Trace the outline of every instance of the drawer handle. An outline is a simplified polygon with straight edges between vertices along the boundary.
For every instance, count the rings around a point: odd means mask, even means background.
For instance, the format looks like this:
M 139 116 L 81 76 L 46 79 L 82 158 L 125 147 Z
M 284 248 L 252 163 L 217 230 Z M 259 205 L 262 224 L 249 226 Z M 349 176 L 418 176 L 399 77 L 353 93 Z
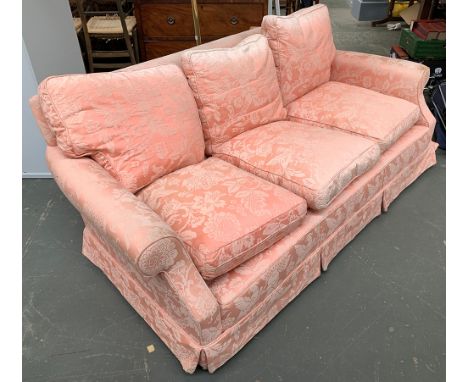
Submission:
M 168 18 L 167 16 L 167 23 L 170 25 L 174 25 L 175 23 L 175 18 L 173 16 L 169 16 Z
M 232 16 L 230 19 L 230 23 L 233 25 L 237 25 L 239 22 L 238 18 L 236 16 Z

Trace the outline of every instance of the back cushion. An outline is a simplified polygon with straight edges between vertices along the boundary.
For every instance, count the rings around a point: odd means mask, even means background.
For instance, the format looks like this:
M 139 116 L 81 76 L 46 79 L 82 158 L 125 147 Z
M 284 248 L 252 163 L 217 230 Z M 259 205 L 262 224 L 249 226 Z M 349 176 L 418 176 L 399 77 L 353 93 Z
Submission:
M 247 37 L 235 47 L 218 49 L 189 51 L 184 54 L 181 60 L 183 69 L 188 78 L 190 86 L 194 92 L 202 122 L 207 153 L 211 155 L 214 146 L 219 145 L 240 134 L 255 127 L 275 121 L 285 119 L 287 114 L 283 104 L 271 51 L 266 38 L 259 34 Z
M 204 144 L 202 130 L 195 101 L 185 77 L 180 68 L 175 65 L 167 65 L 148 69 L 129 72 L 118 72 L 63 76 L 46 78 L 39 86 L 39 95 L 42 109 L 49 125 L 56 135 L 57 144 L 66 155 L 73 158 L 90 156 L 121 182 L 124 187 L 134 192 L 164 175 L 183 167 L 200 162 L 204 157 Z
M 328 9 L 325 5 L 321 4 L 303 9 L 288 16 L 264 16 L 262 24 L 262 32 L 268 39 L 274 58 L 284 103 L 286 105 L 309 92 L 330 79 L 331 64 L 334 58 L 336 50 L 334 45 Z

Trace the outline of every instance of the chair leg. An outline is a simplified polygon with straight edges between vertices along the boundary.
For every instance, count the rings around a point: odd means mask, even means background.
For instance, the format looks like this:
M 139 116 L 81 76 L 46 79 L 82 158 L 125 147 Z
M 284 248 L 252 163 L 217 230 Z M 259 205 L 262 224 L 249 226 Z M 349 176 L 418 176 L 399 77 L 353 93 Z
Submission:
M 86 51 L 88 62 L 89 69 L 90 73 L 93 73 L 94 71 L 94 66 L 92 50 L 91 43 L 89 35 L 88 36 L 87 40 L 89 41 L 85 41 L 86 43 Z
M 135 27 L 132 33 L 133 45 L 135 52 L 136 59 L 136 63 L 139 63 L 140 61 L 139 47 L 138 40 L 138 35 L 137 28 Z
M 116 4 L 118 12 L 119 17 L 121 22 L 122 28 L 123 33 L 125 42 L 130 58 L 132 64 L 136 64 L 135 56 L 132 44 L 130 38 L 129 34 L 125 20 L 125 15 L 123 11 L 122 4 L 120 0 L 116 0 Z
M 128 53 L 129 51 L 130 59 L 132 64 L 136 64 L 135 54 L 134 51 L 134 47 L 133 47 L 129 36 L 128 33 L 125 36 L 125 42 L 127 47 Z
M 78 0 L 77 5 L 78 11 L 81 19 L 82 25 L 82 29 L 85 42 L 86 52 L 88 63 L 88 68 L 89 72 L 93 73 L 94 71 L 94 65 L 93 61 L 91 39 L 88 32 L 87 25 L 87 21 L 84 12 L 83 4 L 83 0 Z

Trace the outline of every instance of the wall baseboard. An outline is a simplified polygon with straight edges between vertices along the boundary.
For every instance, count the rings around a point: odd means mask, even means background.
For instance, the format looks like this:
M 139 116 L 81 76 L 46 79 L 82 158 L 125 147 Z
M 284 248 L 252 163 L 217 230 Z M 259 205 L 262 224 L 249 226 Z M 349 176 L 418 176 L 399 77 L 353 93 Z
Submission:
M 51 174 L 52 173 L 22 173 L 22 177 L 23 179 L 36 178 L 53 178 Z

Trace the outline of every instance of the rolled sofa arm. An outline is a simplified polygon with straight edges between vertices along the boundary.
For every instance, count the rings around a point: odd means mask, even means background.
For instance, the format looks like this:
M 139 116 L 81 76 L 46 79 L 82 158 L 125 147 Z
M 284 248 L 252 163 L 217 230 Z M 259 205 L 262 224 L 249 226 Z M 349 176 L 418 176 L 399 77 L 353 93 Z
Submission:
M 63 192 L 82 215 L 85 220 L 114 248 L 125 254 L 134 265 L 146 276 L 154 276 L 161 272 L 166 271 L 173 265 L 179 256 L 187 256 L 180 240 L 175 232 L 148 206 L 123 187 L 97 163 L 90 158 L 72 159 L 68 158 L 56 147 L 48 146 L 46 153 L 47 161 L 57 183 Z
M 87 224 L 107 242 L 111 247 L 127 256 L 132 263 L 146 276 L 153 276 L 163 272 L 169 287 L 176 294 L 179 300 L 187 309 L 196 329 L 193 335 L 201 345 L 211 342 L 222 330 L 219 304 L 201 276 L 178 236 L 150 207 L 123 187 L 96 162 L 88 158 L 72 159 L 65 156 L 58 147 L 48 146 L 46 153 L 47 161 L 57 183 L 62 191 L 82 215 Z
M 430 72 L 429 68 L 424 65 L 404 60 L 381 56 L 363 53 L 338 50 L 332 64 L 331 73 L 331 81 L 336 81 L 362 87 L 382 93 L 387 95 L 404 99 L 419 106 L 421 113 L 418 124 L 427 126 L 429 130 L 433 131 L 436 121 L 426 104 L 423 93 L 424 87 L 428 81 Z

